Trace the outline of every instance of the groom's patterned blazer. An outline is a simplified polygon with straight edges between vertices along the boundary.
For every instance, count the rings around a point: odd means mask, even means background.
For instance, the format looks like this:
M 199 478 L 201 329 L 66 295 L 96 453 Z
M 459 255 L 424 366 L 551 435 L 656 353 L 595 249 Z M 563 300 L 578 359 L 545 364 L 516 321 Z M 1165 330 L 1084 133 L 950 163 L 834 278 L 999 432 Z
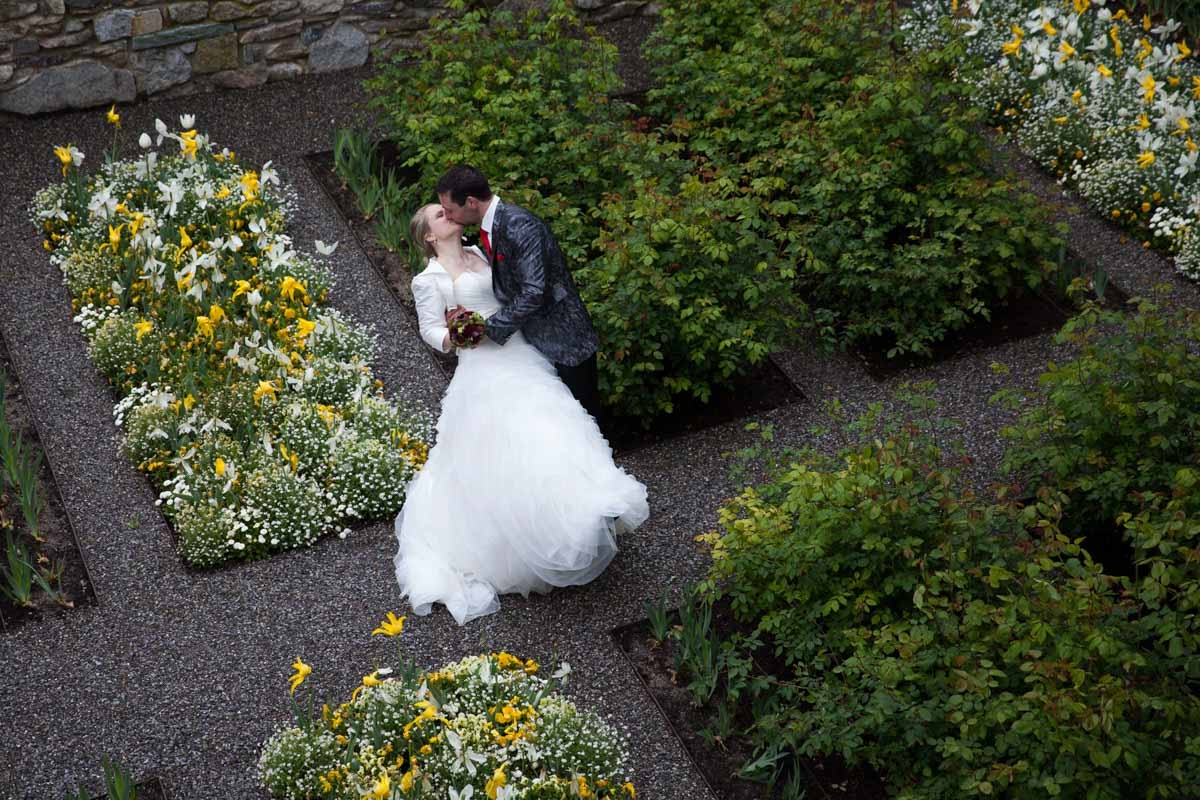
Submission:
M 497 206 L 490 236 L 493 291 L 503 307 L 486 321 L 487 335 L 501 345 L 517 330 L 552 362 L 570 366 L 578 365 L 598 350 L 599 341 L 585 307 L 578 293 L 557 242 L 543 221 L 524 208 L 501 201 Z

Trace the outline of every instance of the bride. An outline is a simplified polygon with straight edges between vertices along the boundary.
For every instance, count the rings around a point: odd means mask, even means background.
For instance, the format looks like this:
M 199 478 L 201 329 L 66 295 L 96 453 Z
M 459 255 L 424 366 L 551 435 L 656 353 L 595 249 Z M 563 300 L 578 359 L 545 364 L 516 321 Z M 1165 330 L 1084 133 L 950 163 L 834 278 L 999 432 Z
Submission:
M 610 448 L 596 424 L 556 374 L 554 366 L 517 331 L 502 346 L 485 338 L 478 347 L 459 350 L 459 364 L 445 393 L 434 446 L 426 464 L 409 485 L 406 500 L 395 522 L 399 548 L 394 560 L 398 583 L 416 614 L 428 614 L 434 603 L 444 603 L 459 625 L 500 609 L 498 594 L 539 592 L 590 582 L 602 572 L 617 552 L 616 531 L 634 529 L 648 518 L 646 487 L 613 463 Z M 462 247 L 463 225 L 449 220 L 440 205 L 430 203 L 415 214 L 409 229 L 413 240 L 429 258 L 427 266 L 412 282 L 423 340 L 446 353 L 452 349 L 444 312 L 460 304 L 487 317 L 501 309 L 492 288 L 491 270 L 480 249 Z

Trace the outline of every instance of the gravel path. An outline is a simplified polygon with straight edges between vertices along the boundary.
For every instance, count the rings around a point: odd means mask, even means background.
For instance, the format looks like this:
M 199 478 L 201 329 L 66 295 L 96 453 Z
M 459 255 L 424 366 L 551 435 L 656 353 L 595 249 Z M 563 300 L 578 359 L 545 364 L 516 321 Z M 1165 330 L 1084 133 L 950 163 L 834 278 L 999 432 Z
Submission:
M 393 537 L 390 523 L 261 562 L 198 573 L 182 566 L 150 485 L 119 452 L 109 389 L 90 363 L 71 315 L 66 289 L 48 262 L 26 211 L 33 192 L 59 177 L 50 145 L 71 142 L 97 161 L 108 144 L 102 112 L 91 111 L 24 120 L 0 116 L 0 325 L 73 518 L 99 597 L 98 606 L 25 625 L 0 639 L 0 798 L 58 798 L 82 781 L 98 786 L 101 755 L 114 756 L 139 775 L 159 774 L 177 800 L 263 797 L 253 770 L 261 744 L 277 725 L 291 720 L 285 689 L 291 661 L 299 655 L 315 668 L 310 681 L 328 696 L 341 698 L 395 646 L 368 634 L 388 610 L 404 611 L 392 573 Z M 563 657 L 574 665 L 573 697 L 619 723 L 632 739 L 630 770 L 641 797 L 690 800 L 710 797 L 662 718 L 654 710 L 607 634 L 612 628 L 641 619 L 643 604 L 702 576 L 706 559 L 692 537 L 715 526 L 715 510 L 730 493 L 725 454 L 754 440 L 742 421 L 632 452 L 620 462 L 650 487 L 652 519 L 624 541 L 621 555 L 601 578 L 587 587 L 529 599 L 505 598 L 503 612 L 459 629 L 444 611 L 410 622 L 400 642 L 414 660 L 430 668 L 484 649 L 501 648 L 547 663 Z M 445 382 L 408 319 L 392 299 L 301 160 L 305 153 L 328 149 L 335 129 L 354 121 L 364 70 L 231 93 L 139 104 L 122 110 L 127 137 L 153 128 L 153 119 L 196 113 L 198 126 L 251 165 L 273 160 L 301 198 L 292 234 L 305 247 L 314 239 L 340 240 L 331 304 L 376 328 L 382 345 L 376 369 L 389 394 L 435 409 Z M 851 356 L 822 357 L 800 346 L 777 359 L 809 400 L 762 415 L 783 444 L 835 444 L 813 438 L 824 400 L 838 398 L 851 411 L 887 397 L 904 380 L 935 380 L 943 413 L 960 421 L 981 482 L 990 475 L 1000 455 L 999 429 L 1009 419 L 986 401 L 1003 384 L 1033 385 L 1047 360 L 1067 355 L 1046 334 L 876 382 Z M 1060 212 L 1073 222 L 1072 246 L 1082 253 L 1104 255 L 1113 282 L 1133 293 L 1165 280 L 1178 286 L 1172 301 L 1200 308 L 1197 287 L 1176 279 L 1165 261 L 1125 243 L 1108 224 L 1072 213 L 1067 201 Z M 1012 368 L 1003 379 L 988 369 L 997 360 Z M 1034 175 L 1039 191 L 1055 197 L 1057 188 Z

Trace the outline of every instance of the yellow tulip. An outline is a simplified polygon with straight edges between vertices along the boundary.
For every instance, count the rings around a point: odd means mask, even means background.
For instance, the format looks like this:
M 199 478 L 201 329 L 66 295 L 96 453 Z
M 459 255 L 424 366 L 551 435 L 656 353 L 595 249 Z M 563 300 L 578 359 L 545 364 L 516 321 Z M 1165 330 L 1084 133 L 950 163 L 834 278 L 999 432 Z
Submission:
M 493 775 L 487 782 L 485 788 L 486 793 L 489 800 L 495 800 L 499 788 L 507 784 L 507 778 L 503 769 L 507 766 L 507 762 L 494 771 Z
M 226 470 L 226 465 L 224 459 L 221 457 L 217 457 L 214 467 L 215 473 L 218 477 L 223 477 Z
M 389 775 L 385 772 L 380 777 L 376 783 L 369 797 L 373 800 L 387 800 L 391 794 L 391 788 Z
M 290 693 L 294 694 L 295 691 L 312 672 L 312 668 L 297 658 L 292 666 L 297 672 L 290 677 Z
M 403 629 L 406 618 L 405 616 L 397 617 L 393 612 L 389 611 L 385 620 L 381 622 L 379 626 L 372 631 L 372 635 L 383 635 L 391 637 L 401 634 Z

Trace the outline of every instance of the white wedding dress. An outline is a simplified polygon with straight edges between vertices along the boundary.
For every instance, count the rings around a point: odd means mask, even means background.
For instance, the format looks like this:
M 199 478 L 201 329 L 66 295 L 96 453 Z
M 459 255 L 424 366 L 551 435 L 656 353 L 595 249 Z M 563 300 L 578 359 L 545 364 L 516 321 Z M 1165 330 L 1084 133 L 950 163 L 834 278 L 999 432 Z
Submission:
M 459 625 L 500 609 L 498 594 L 544 592 L 553 587 L 585 584 L 601 574 L 617 552 L 616 530 L 633 530 L 649 517 L 645 486 L 614 464 L 610 448 L 594 421 L 558 377 L 552 364 L 517 332 L 502 347 L 486 338 L 477 348 L 460 350 L 458 366 L 444 396 L 436 441 L 427 462 L 408 487 L 407 499 L 395 522 L 399 548 L 394 560 L 397 579 L 415 614 L 428 614 L 434 603 L 444 603 Z M 501 307 L 492 292 L 490 271 L 463 273 L 454 283 L 455 301 L 487 317 Z

